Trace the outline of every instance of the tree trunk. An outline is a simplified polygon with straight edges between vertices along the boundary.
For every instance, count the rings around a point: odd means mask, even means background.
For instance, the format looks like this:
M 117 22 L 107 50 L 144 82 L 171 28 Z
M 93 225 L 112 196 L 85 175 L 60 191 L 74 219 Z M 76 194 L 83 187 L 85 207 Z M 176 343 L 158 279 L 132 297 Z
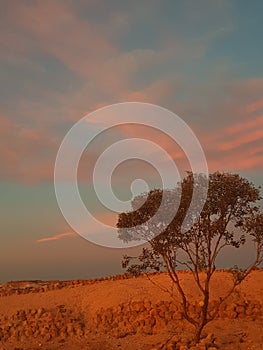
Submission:
M 205 325 L 202 322 L 200 325 L 196 326 L 195 331 L 194 340 L 196 344 L 200 342 L 202 332 Z
M 204 301 L 203 299 L 204 304 L 202 307 L 200 323 L 196 325 L 195 330 L 195 337 L 194 339 L 197 344 L 200 340 L 203 329 L 208 322 L 207 319 L 208 310 L 209 300 L 209 296 L 208 283 L 207 285 L 204 294 Z

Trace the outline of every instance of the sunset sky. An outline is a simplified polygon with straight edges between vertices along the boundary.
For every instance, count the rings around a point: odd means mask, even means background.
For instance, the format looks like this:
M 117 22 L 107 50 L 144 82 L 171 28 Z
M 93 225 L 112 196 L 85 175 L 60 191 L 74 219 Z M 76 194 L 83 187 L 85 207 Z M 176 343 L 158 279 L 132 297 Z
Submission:
M 181 117 L 194 131 L 204 150 L 210 172 L 220 171 L 240 173 L 258 186 L 262 185 L 263 165 L 263 42 L 262 1 L 224 0 L 215 1 L 207 0 L 145 0 L 141 1 L 73 0 L 1 0 L 0 29 L 0 137 L 1 141 L 0 156 L 0 191 L 1 210 L 0 281 L 30 279 L 61 279 L 84 278 L 121 273 L 120 262 L 122 255 L 127 253 L 127 249 L 111 249 L 93 244 L 76 234 L 63 217 L 57 203 L 53 183 L 55 159 L 62 139 L 72 126 L 85 115 L 101 107 L 120 102 L 133 101 L 152 103 L 167 108 Z M 114 224 L 117 218 L 102 209 L 92 189 L 91 166 L 103 150 L 117 140 L 133 137 L 155 140 L 170 153 L 174 160 L 180 162 L 180 150 L 169 140 L 147 129 L 122 126 L 98 139 L 84 155 L 79 169 L 83 200 L 94 214 L 104 222 Z M 146 164 L 134 162 L 116 170 L 115 187 L 120 197 L 127 197 L 127 184 L 137 177 L 144 177 L 155 185 L 158 177 L 154 169 Z M 221 265 L 232 264 L 231 254 L 227 254 Z M 97 128 L 91 121 L 90 130 Z M 129 249 L 135 254 L 138 248 Z M 239 255 L 238 262 L 244 258 Z

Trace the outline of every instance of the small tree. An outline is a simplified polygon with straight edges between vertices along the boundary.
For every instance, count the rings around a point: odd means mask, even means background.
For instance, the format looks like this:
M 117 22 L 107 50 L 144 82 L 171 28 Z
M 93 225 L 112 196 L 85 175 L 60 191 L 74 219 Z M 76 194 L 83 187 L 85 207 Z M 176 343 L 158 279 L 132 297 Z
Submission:
M 259 190 L 252 183 L 236 174 L 221 173 L 217 172 L 209 175 L 209 179 L 202 175 L 194 175 L 189 172 L 185 179 L 172 190 L 160 190 L 156 189 L 138 196 L 132 201 L 132 211 L 119 214 L 117 225 L 120 239 L 127 241 L 143 239 L 149 242 L 148 247 L 143 249 L 139 257 L 124 256 L 122 265 L 130 273 L 137 276 L 142 273 L 166 270 L 172 282 L 176 287 L 181 298 L 183 317 L 195 327 L 195 341 L 199 343 L 203 328 L 217 316 L 220 305 L 232 294 L 235 289 L 255 267 L 259 266 L 263 259 L 263 214 L 260 214 L 257 202 L 261 199 Z M 219 254 L 225 247 L 230 246 L 238 248 L 246 243 L 248 236 L 251 236 L 255 244 L 255 259 L 247 269 L 233 268 L 233 285 L 225 296 L 217 301 L 216 307 L 209 311 L 210 301 L 210 285 L 211 279 L 216 269 L 216 261 Z M 192 272 L 194 280 L 202 295 L 201 311 L 200 315 L 194 316 L 190 314 L 189 309 L 190 304 L 179 278 L 178 269 L 179 265 L 183 265 Z M 197 217 L 193 205 L 191 214 L 192 220 L 191 224 L 185 222 L 191 203 L 194 185 L 201 189 L 206 186 L 208 180 L 209 186 L 206 200 L 201 214 Z M 174 209 L 177 202 L 177 211 L 172 221 L 166 219 Z M 165 202 L 162 209 L 158 214 L 158 210 L 165 195 Z M 183 262 L 178 258 L 182 253 L 184 257 Z M 204 272 L 205 278 L 201 279 L 200 272 Z M 163 232 L 159 233 L 161 227 L 165 227 Z M 153 221 L 149 219 L 155 217 Z

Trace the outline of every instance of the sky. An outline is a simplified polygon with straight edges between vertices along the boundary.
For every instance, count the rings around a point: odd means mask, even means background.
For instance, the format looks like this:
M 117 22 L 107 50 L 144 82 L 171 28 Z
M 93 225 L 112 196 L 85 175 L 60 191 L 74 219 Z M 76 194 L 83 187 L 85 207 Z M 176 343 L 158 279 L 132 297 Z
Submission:
M 0 199 L 0 282 L 12 280 L 93 278 L 122 272 L 120 262 L 124 254 L 138 252 L 140 247 L 123 249 L 108 248 L 86 240 L 75 232 L 63 216 L 57 202 L 54 187 L 54 170 L 56 157 L 64 135 L 84 116 L 108 105 L 126 102 L 150 103 L 166 108 L 181 117 L 194 132 L 203 148 L 207 161 L 209 172 L 222 171 L 238 173 L 247 178 L 258 186 L 262 185 L 263 143 L 263 84 L 262 1 L 224 0 L 215 1 L 205 0 L 155 0 L 149 1 L 63 0 L 1 0 L 0 29 Z M 101 205 L 92 187 L 92 171 L 100 154 L 115 142 L 133 137 L 155 142 L 169 153 L 180 169 L 185 170 L 186 164 L 177 145 L 170 139 L 147 127 L 128 125 L 103 132 L 82 155 L 78 174 L 81 197 L 91 212 L 104 223 L 114 225 L 116 217 Z M 127 201 L 131 198 L 130 183 L 137 178 L 142 178 L 152 186 L 160 183 L 158 171 L 144 161 L 134 159 L 126 164 L 119 164 L 113 175 L 113 188 L 119 198 Z M 158 151 L 134 145 L 134 149 L 153 156 L 158 168 L 160 160 Z M 232 264 L 232 253 L 227 253 L 220 265 Z M 235 256 L 239 262 L 252 256 L 250 251 Z M 92 116 L 87 126 L 92 134 L 99 126 L 92 123 Z M 87 230 L 96 235 L 95 228 L 87 223 Z M 98 186 L 105 186 L 102 179 Z

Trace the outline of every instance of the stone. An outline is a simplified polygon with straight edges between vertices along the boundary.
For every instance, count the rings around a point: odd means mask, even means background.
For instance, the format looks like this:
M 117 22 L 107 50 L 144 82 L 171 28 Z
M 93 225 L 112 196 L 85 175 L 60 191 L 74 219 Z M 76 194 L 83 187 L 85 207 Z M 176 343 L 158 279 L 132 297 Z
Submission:
M 176 350 L 176 343 L 174 342 L 169 342 L 167 346 L 166 345 L 166 350 Z
M 149 325 L 145 325 L 142 330 L 144 331 L 142 332 L 148 335 L 152 335 L 153 333 L 153 328 Z
M 152 309 L 151 308 L 151 301 L 150 301 L 146 299 L 145 301 L 144 299 L 144 307 L 148 310 Z
M 39 308 L 37 311 L 37 316 L 39 316 L 43 315 L 45 311 L 44 308 Z
M 186 345 L 180 345 L 179 350 L 188 350 L 188 346 Z
M 179 343 L 180 341 L 180 337 L 178 335 L 174 335 L 170 340 L 172 342 Z

